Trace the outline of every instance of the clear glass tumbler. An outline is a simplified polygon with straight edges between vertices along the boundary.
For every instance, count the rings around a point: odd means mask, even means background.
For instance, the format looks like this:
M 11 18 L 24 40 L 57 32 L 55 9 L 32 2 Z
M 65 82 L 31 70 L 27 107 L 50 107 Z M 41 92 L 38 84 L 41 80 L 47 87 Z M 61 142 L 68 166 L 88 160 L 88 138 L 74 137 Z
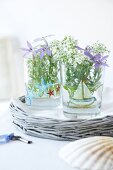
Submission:
M 101 107 L 102 98 L 103 84 L 104 69 L 103 67 L 95 68 L 93 65 L 89 66 L 89 63 L 85 62 L 84 63 L 75 65 L 71 65 L 67 64 L 68 65 L 62 65 L 62 84 L 63 88 L 62 89 L 63 107 L 63 111 L 66 116 L 71 118 L 75 118 L 80 117 L 80 118 L 91 117 L 95 116 L 100 113 Z
M 61 88 L 60 75 L 59 62 L 55 60 L 52 56 L 44 56 L 41 60 L 38 55 L 34 57 L 32 56 L 25 58 L 25 100 L 27 105 L 33 108 L 39 109 L 40 110 L 47 109 L 51 109 L 56 107 L 60 105 L 61 98 L 60 95 Z

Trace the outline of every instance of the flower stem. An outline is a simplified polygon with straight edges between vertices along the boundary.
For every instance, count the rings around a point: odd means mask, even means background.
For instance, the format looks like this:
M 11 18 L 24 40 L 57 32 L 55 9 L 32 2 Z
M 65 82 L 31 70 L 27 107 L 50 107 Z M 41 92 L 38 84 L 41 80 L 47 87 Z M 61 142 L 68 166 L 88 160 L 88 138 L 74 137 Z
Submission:
M 83 79 L 82 82 L 82 97 L 84 100 L 84 90 Z

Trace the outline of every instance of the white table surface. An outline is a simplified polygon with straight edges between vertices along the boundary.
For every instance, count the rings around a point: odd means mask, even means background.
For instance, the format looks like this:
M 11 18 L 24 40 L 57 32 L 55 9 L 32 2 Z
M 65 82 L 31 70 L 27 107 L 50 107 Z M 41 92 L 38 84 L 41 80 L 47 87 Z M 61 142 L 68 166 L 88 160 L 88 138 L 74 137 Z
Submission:
M 27 144 L 20 142 L 17 141 L 8 143 L 9 144 L 0 145 L 0 170 L 70 170 L 74 169 L 72 168 L 61 159 L 59 158 L 58 153 L 61 148 L 66 144 L 70 142 L 57 141 L 32 137 L 25 135 L 21 133 L 13 127 L 11 115 L 8 108 L 9 104 L 10 103 L 4 103 L 6 104 L 1 103 L 0 106 L 0 135 L 5 134 L 13 132 L 17 135 L 20 135 L 25 138 L 33 141 L 33 144 Z M 107 89 L 105 95 L 104 93 L 103 107 L 103 111 L 108 113 L 113 114 L 113 89 Z
M 5 108 L 3 109 L 0 109 L 0 135 L 14 132 L 16 135 L 20 135 L 26 139 L 34 141 L 33 142 L 33 144 L 26 144 L 22 142 L 17 141 L 6 144 L 0 145 L 0 170 L 72 170 L 72 168 L 59 158 L 58 153 L 60 149 L 63 146 L 67 143 L 70 143 L 68 142 L 58 141 L 45 139 L 37 138 L 28 136 L 21 133 L 13 127 L 12 120 L 10 112 L 8 110 L 9 103 L 7 103 L 5 104 L 0 104 L 0 108 L 1 106 Z

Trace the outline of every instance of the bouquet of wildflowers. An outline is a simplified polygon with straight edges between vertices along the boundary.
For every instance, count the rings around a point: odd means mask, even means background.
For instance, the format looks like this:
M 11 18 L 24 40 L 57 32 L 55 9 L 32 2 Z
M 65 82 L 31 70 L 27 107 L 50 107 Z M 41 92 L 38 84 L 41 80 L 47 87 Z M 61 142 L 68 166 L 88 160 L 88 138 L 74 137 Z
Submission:
M 72 98 L 77 99 L 85 99 L 90 98 L 97 89 L 102 86 L 101 81 L 102 74 L 104 67 L 108 66 L 106 62 L 107 58 L 108 58 L 109 52 L 104 44 L 102 44 L 98 42 L 92 45 L 93 46 L 88 46 L 85 48 L 84 49 L 78 46 L 78 42 L 74 38 L 70 36 L 66 36 L 62 41 L 58 42 L 56 42 L 56 46 L 54 50 L 55 50 L 55 55 L 60 57 L 60 61 L 65 65 L 65 69 L 62 71 L 65 72 L 65 79 L 63 85 L 64 89 L 65 89 L 69 92 L 69 96 Z
M 25 51 L 24 57 L 27 59 L 26 62 L 27 67 L 28 81 L 26 84 L 27 95 L 31 97 L 29 98 L 36 97 L 43 97 L 45 98 L 59 95 L 60 91 L 60 84 L 58 75 L 59 69 L 59 61 L 58 57 L 55 57 L 52 51 L 53 50 L 51 45 L 46 41 L 47 36 L 45 37 L 39 38 L 35 40 L 35 44 L 34 46 L 29 42 L 27 40 L 27 48 L 22 48 L 23 51 Z

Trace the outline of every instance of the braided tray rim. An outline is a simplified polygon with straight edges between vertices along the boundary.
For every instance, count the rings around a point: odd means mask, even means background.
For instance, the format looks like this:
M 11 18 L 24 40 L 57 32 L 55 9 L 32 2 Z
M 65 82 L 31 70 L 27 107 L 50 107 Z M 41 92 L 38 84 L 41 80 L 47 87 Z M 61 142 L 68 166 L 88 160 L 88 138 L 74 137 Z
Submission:
M 67 119 L 63 120 L 64 119 L 59 119 L 48 117 L 36 116 L 32 114 L 27 113 L 21 105 L 21 102 L 24 106 L 25 104 L 25 102 L 24 97 L 21 97 L 17 100 L 12 100 L 9 107 L 12 115 L 13 121 L 13 123 L 17 129 L 26 134 L 29 135 L 37 137 L 50 139 L 67 141 L 71 141 L 76 140 L 87 137 L 96 136 L 113 136 L 113 115 L 104 115 L 103 117 L 99 117 L 91 119 L 81 119 L 71 120 Z

